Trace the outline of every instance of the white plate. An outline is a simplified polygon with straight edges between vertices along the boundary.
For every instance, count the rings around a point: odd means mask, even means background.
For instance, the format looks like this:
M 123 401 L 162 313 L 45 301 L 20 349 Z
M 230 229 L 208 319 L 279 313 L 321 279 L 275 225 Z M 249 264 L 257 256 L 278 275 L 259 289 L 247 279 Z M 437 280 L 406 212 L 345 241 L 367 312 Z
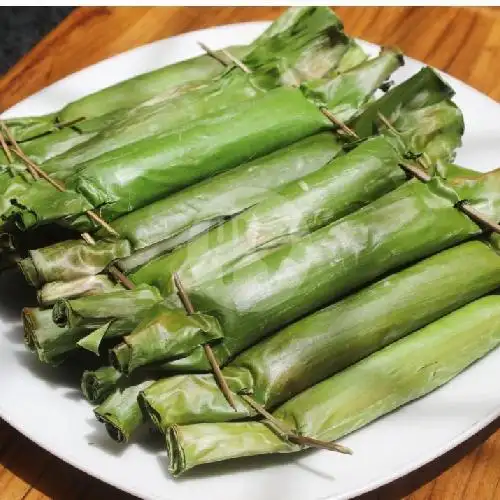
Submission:
M 101 426 L 94 421 L 90 406 L 80 397 L 76 385 L 63 376 L 60 370 L 42 366 L 23 346 L 21 329 L 17 321 L 21 307 L 27 300 L 28 289 L 10 273 L 0 279 L 0 416 L 36 443 L 71 464 L 105 481 L 140 497 L 175 500 L 273 500 L 280 498 L 291 500 L 312 500 L 332 498 L 350 498 L 389 482 L 432 460 L 471 436 L 500 415 L 500 393 L 497 382 L 500 378 L 500 350 L 495 351 L 438 391 L 383 418 L 346 438 L 343 442 L 356 452 L 350 457 L 319 451 L 293 455 L 244 459 L 198 468 L 177 481 L 168 475 L 162 444 L 149 437 L 125 447 L 110 441 Z M 47 88 L 10 109 L 4 116 L 15 116 L 50 112 L 83 95 L 131 76 L 200 53 L 196 41 L 201 40 L 215 48 L 252 41 L 268 23 L 247 23 L 221 27 L 190 33 L 154 43 L 117 56 L 81 71 Z M 464 112 L 466 125 L 465 143 L 458 156 L 459 163 L 484 171 L 492 169 L 500 155 L 498 128 L 500 121 L 500 105 L 457 80 L 447 77 L 456 90 L 456 101 Z M 400 81 L 417 71 L 423 64 L 408 59 L 405 67 L 398 71 L 395 80 Z M 367 44 L 367 48 L 375 53 L 377 47 Z

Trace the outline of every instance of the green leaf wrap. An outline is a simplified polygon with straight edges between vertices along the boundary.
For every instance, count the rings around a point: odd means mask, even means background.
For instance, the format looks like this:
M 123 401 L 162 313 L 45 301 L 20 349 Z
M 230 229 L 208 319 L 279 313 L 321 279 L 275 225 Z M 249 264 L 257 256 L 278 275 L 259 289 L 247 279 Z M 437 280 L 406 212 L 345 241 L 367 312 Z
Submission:
M 131 386 L 124 389 L 118 389 L 112 394 L 94 410 L 96 417 L 100 422 L 104 423 L 109 434 L 115 441 L 122 442 L 127 442 L 130 437 L 132 432 L 144 421 L 141 409 L 137 403 L 137 396 L 140 391 L 148 387 L 153 381 L 144 381 L 137 385 Z
M 495 295 L 482 298 L 463 307 L 371 355 L 363 360 L 300 394 L 287 402 L 273 413 L 274 417 L 283 421 L 302 435 L 328 441 L 336 440 L 413 400 L 425 395 L 446 383 L 474 362 L 499 345 L 500 341 L 500 297 Z M 243 422 L 237 423 L 195 424 L 187 426 L 173 426 L 167 432 L 166 442 L 170 460 L 170 473 L 178 475 L 197 465 L 244 456 L 298 451 L 300 447 L 291 445 L 279 438 L 264 422 Z
M 84 371 L 81 381 L 81 389 L 84 396 L 91 404 L 101 404 L 109 395 L 115 391 L 118 383 L 123 378 L 123 374 L 118 371 L 114 368 L 110 366 L 104 366 L 92 371 L 88 370 Z
M 20 261 L 19 266 L 28 282 L 36 287 L 55 281 L 69 281 L 101 272 L 111 261 L 130 255 L 130 243 L 126 240 L 98 240 L 95 245 L 90 245 L 82 240 L 67 240 L 50 246 L 29 251 L 29 257 Z
M 173 309 L 163 304 L 159 304 L 150 309 L 135 329 L 133 334 L 125 336 L 121 345 L 111 351 L 112 359 L 117 368 L 126 373 L 130 373 L 139 367 L 165 359 L 185 354 L 186 345 L 190 346 L 190 351 L 202 344 L 221 339 L 223 335 L 220 326 L 215 318 L 199 313 L 195 313 L 187 316 L 184 309 Z M 119 356 L 113 356 L 117 348 L 121 351 Z M 129 354 L 124 354 L 126 349 Z
M 263 155 L 292 143 L 300 139 L 331 127 L 327 119 L 310 102 L 306 100 L 298 89 L 283 88 L 273 90 L 261 97 L 227 109 L 223 112 L 208 116 L 186 128 L 181 133 L 161 134 L 149 139 L 143 139 L 124 149 L 110 152 L 79 166 L 76 172 L 66 180 L 68 191 L 57 194 L 55 204 L 47 208 L 48 183 L 38 183 L 17 200 L 17 205 L 13 205 L 8 217 L 18 217 L 18 224 L 26 228 L 36 224 L 82 213 L 88 206 L 101 207 L 101 216 L 106 220 L 112 220 L 118 216 L 136 209 L 200 180 L 236 166 L 254 157 Z
M 365 205 L 406 181 L 406 175 L 398 165 L 401 158 L 388 141 L 381 136 L 366 141 L 345 155 L 335 159 L 324 167 L 300 179 L 290 183 L 251 208 L 224 224 L 200 236 L 163 257 L 154 260 L 130 276 L 135 283 L 146 283 L 156 286 L 166 297 L 174 292 L 172 277 L 174 272 L 178 272 L 186 291 L 208 279 L 218 277 L 234 267 L 240 267 L 250 259 L 258 259 L 267 248 L 277 247 L 294 240 L 348 214 Z
M 124 238 L 128 239 L 135 250 L 146 247 L 181 234 L 194 226 L 202 227 L 215 225 L 269 196 L 275 189 L 315 171 L 322 167 L 342 151 L 342 142 L 329 132 L 324 132 L 299 141 L 291 145 L 194 185 L 170 196 L 124 216 L 113 222 L 112 227 Z M 102 229 L 97 235 L 105 235 Z
M 218 112 L 229 106 L 234 106 L 243 101 L 254 98 L 283 83 L 299 84 L 305 79 L 323 76 L 329 70 L 336 67 L 349 45 L 349 38 L 341 31 L 338 18 L 326 8 L 304 8 L 284 30 L 275 30 L 274 35 L 259 37 L 243 61 L 253 74 L 246 74 L 237 67 L 212 80 L 204 80 L 192 85 L 188 92 L 182 87 L 160 95 L 127 112 L 109 128 L 103 130 L 96 137 L 73 149 L 65 155 L 43 165 L 47 172 L 57 172 L 59 177 L 67 175 L 77 165 L 100 155 L 157 134 L 176 131 L 208 114 Z M 294 72 L 295 66 L 304 58 L 317 60 L 317 64 L 302 67 L 300 72 Z M 314 57 L 317 52 L 322 55 L 321 63 Z
M 56 302 L 53 309 L 53 321 L 57 326 L 80 327 L 88 329 L 98 328 L 110 321 L 121 319 L 126 322 L 128 316 L 132 317 L 160 302 L 163 298 L 156 288 L 146 285 L 141 285 L 132 290 L 120 290 L 97 296 L 89 296 L 71 300 L 62 299 Z
M 195 82 L 216 77 L 226 71 L 226 67 L 216 59 L 208 55 L 204 55 L 178 62 L 150 72 L 139 75 L 83 97 L 67 105 L 59 112 L 37 117 L 22 117 L 5 120 L 17 141 L 25 141 L 43 134 L 52 133 L 57 133 L 57 123 L 73 121 L 83 117 L 88 119 L 104 117 L 109 121 L 113 120 L 115 116 L 120 116 L 118 112 L 123 109 L 130 108 L 161 94 L 171 88 L 185 85 L 190 82 Z M 229 47 L 236 57 L 242 57 L 248 51 L 248 47 Z M 77 124 L 82 127 L 82 122 Z
M 250 393 L 257 402 L 269 409 L 273 408 L 315 384 L 413 331 L 494 290 L 500 285 L 500 257 L 495 246 L 483 241 L 466 242 L 427 258 L 289 326 L 245 351 L 224 368 L 223 375 L 234 393 Z M 241 399 L 237 413 L 229 406 L 211 374 L 181 375 L 158 381 L 141 394 L 142 404 L 161 430 L 171 425 L 234 420 L 255 414 Z M 467 272 L 463 272 L 464 261 L 474 263 Z
M 98 295 L 115 291 L 119 286 L 114 283 L 105 275 L 94 275 L 86 276 L 70 281 L 56 281 L 45 284 L 37 293 L 38 301 L 40 305 L 47 306 L 53 305 L 58 299 L 73 299 L 90 295 Z
M 214 351 L 221 364 L 280 327 L 333 301 L 391 270 L 432 254 L 479 234 L 482 230 L 454 206 L 459 201 L 466 198 L 486 216 L 495 220 L 500 217 L 500 201 L 499 192 L 500 170 L 481 176 L 478 180 L 449 182 L 435 178 L 428 183 L 412 180 L 360 210 L 305 237 L 301 241 L 285 245 L 246 266 L 204 283 L 189 293 L 196 310 L 215 315 L 220 322 L 224 333 L 224 340 L 213 347 Z M 189 357 L 171 362 L 171 368 L 179 371 L 208 369 L 206 361 L 199 349 Z
M 63 362 L 70 351 L 74 350 L 76 343 L 86 334 L 86 330 L 81 328 L 65 328 L 57 326 L 52 320 L 52 309 L 24 308 L 22 313 L 25 341 L 26 345 L 32 350 L 36 352 L 40 361 L 51 365 L 56 366 Z

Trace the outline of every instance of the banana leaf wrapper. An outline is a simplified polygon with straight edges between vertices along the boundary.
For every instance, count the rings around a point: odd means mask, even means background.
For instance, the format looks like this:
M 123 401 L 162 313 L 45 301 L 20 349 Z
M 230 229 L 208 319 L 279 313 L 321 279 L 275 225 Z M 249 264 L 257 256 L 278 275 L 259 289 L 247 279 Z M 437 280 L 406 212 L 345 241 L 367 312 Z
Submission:
M 484 241 L 466 242 L 427 258 L 291 325 L 240 354 L 222 372 L 234 394 L 250 394 L 262 406 L 271 409 L 321 381 L 391 343 L 480 297 L 495 290 L 500 284 L 500 256 L 497 249 L 498 239 L 495 235 L 493 245 Z M 253 416 L 254 412 L 242 399 L 238 403 L 238 412 L 229 406 L 211 374 L 181 375 L 160 380 L 141 393 L 141 404 L 161 431 L 174 424 L 186 424 L 235 420 Z M 464 262 L 475 263 L 464 273 Z
M 215 315 L 219 321 L 224 333 L 224 340 L 213 345 L 214 352 L 220 364 L 224 364 L 237 354 L 283 326 L 332 302 L 386 273 L 464 241 L 481 233 L 481 228 L 459 211 L 455 204 L 464 199 L 487 217 L 497 221 L 500 214 L 499 175 L 498 169 L 477 179 L 458 179 L 452 182 L 443 181 L 436 177 L 427 183 L 411 180 L 362 209 L 308 235 L 300 241 L 285 245 L 246 266 L 204 283 L 190 291 L 190 297 L 196 310 Z M 173 371 L 209 370 L 201 348 L 197 348 L 191 355 L 169 363 Z
M 105 275 L 94 275 L 86 276 L 70 281 L 58 281 L 47 283 L 37 291 L 37 295 L 38 303 L 42 306 L 52 306 L 57 300 L 64 299 L 74 299 L 85 296 L 92 295 L 98 295 L 111 292 L 123 287 L 113 282 Z
M 58 112 L 43 116 L 12 119 L 7 122 L 19 141 L 54 130 L 58 121 L 67 122 L 84 117 L 88 118 L 100 116 L 125 108 L 129 108 L 162 94 L 167 89 L 202 80 L 209 80 L 226 72 L 226 66 L 217 59 L 209 55 L 204 55 L 178 62 L 115 84 L 70 103 Z M 306 68 L 320 64 L 329 55 L 327 41 L 318 37 L 318 31 L 334 28 L 342 29 L 341 22 L 330 9 L 323 7 L 301 7 L 289 9 L 273 22 L 270 27 L 249 46 L 227 48 L 231 53 L 248 64 L 260 64 L 262 58 L 268 60 L 273 50 L 286 48 L 287 44 L 294 46 L 307 45 L 314 41 L 323 47 L 323 51 L 314 51 L 314 47 L 308 50 L 316 56 L 314 60 L 307 62 L 307 52 L 300 57 L 296 55 L 298 66 L 302 59 L 306 60 L 302 63 Z M 216 51 L 223 60 L 225 54 Z M 287 52 L 279 54 L 285 58 Z
M 353 150 L 314 173 L 288 185 L 284 189 L 236 217 L 229 222 L 201 236 L 164 257 L 155 260 L 130 276 L 135 283 L 147 283 L 158 288 L 164 296 L 174 294 L 173 273 L 177 271 L 187 291 L 208 280 L 221 276 L 228 270 L 248 265 L 249 261 L 260 259 L 265 252 L 300 239 L 300 237 L 369 203 L 406 181 L 407 177 L 398 164 L 402 157 L 395 151 L 390 142 L 380 136 L 366 141 Z M 193 342 L 186 342 L 184 352 L 175 351 L 175 356 L 160 337 L 157 344 L 152 344 L 152 333 L 158 328 L 163 330 L 168 319 L 168 312 L 155 316 L 155 311 L 151 311 L 142 323 L 125 339 L 130 352 L 126 366 L 120 365 L 127 372 L 148 363 L 166 360 L 193 350 Z M 144 345 L 148 346 L 149 358 L 144 355 Z
M 146 249 L 142 252 L 137 252 L 129 259 L 121 261 L 121 268 L 129 270 L 178 245 L 256 203 L 277 188 L 318 169 L 341 152 L 343 142 L 326 132 L 305 139 L 282 149 L 188 188 L 118 219 L 112 226 L 131 243 L 135 250 Z M 69 275 L 77 276 L 90 272 L 94 256 L 88 253 L 89 261 L 68 259 L 64 246 L 59 244 L 51 253 L 51 259 L 55 267 L 59 261 Z M 373 71 L 383 59 L 379 58 L 378 62 L 372 61 L 364 66 L 360 73 L 371 72 L 372 76 L 378 71 Z M 43 268 L 44 262 L 30 262 L 31 267 L 37 265 L 42 267 L 39 274 L 46 274 Z M 374 90 L 382 77 L 378 76 L 371 84 Z M 49 278 L 61 281 L 67 279 L 54 274 Z M 384 55 L 386 63 L 394 56 Z M 67 244 L 71 249 L 74 245 L 68 242 Z M 66 264 L 71 261 L 71 270 Z M 104 235 L 101 231 L 98 235 Z
M 287 147 L 201 182 L 116 220 L 112 225 L 122 238 L 127 240 L 135 251 L 129 259 L 125 259 L 126 255 L 110 255 L 100 263 L 100 254 L 97 258 L 90 252 L 79 252 L 78 260 L 71 257 L 71 249 L 81 247 L 81 243 L 68 242 L 50 248 L 50 263 L 37 259 L 31 259 L 30 267 L 36 267 L 36 275 L 49 276 L 49 280 L 65 281 L 68 276 L 79 276 L 99 272 L 102 266 L 120 257 L 120 268 L 127 270 L 153 258 L 158 253 L 163 253 L 200 232 L 218 224 L 263 199 L 275 189 L 320 168 L 342 151 L 343 143 L 329 132 L 323 132 L 297 142 Z M 58 266 L 62 269 L 62 273 L 50 272 Z M 100 231 L 97 236 L 105 237 L 105 231 Z
M 163 299 L 156 288 L 142 285 L 132 290 L 121 290 L 99 295 L 87 296 L 72 300 L 61 299 L 55 303 L 52 312 L 52 317 L 55 324 L 62 327 L 66 327 L 71 329 L 80 328 L 94 331 L 78 341 L 78 345 L 97 353 L 102 337 L 111 338 L 122 334 L 134 328 L 142 314 L 154 305 Z
M 127 269 L 137 267 L 137 262 L 142 262 L 157 251 L 165 251 L 175 244 L 172 240 L 187 239 L 184 235 L 204 231 L 239 213 L 262 200 L 279 188 L 319 169 L 342 152 L 343 143 L 329 132 L 324 132 L 299 141 L 291 145 L 199 183 L 118 219 L 112 223 L 112 227 L 124 238 L 130 241 L 136 255 L 128 259 L 121 259 L 120 267 Z M 162 248 L 158 250 L 147 248 L 158 243 Z M 139 249 L 145 249 L 141 257 L 137 256 Z M 97 236 L 104 236 L 103 231 L 99 231 Z
M 299 75 L 303 78 L 314 78 L 335 67 L 350 44 L 350 40 L 343 34 L 338 18 L 326 8 L 305 8 L 293 17 L 293 21 L 274 31 L 272 35 L 259 38 L 245 60 L 251 71 L 257 71 L 256 75 L 247 75 L 236 67 L 214 80 L 209 79 L 172 88 L 127 111 L 121 110 L 112 114 L 120 113 L 109 127 L 105 127 L 95 136 L 43 165 L 45 172 L 64 178 L 79 164 L 121 147 L 151 136 L 176 130 L 208 113 L 213 113 L 241 101 L 253 98 L 268 90 L 288 81 L 300 83 Z M 300 63 L 301 69 L 292 81 L 291 74 L 296 63 Z M 304 64 L 303 57 L 312 59 L 310 65 Z M 317 55 L 325 56 L 319 60 Z
M 137 368 L 166 358 L 170 359 L 186 353 L 186 344 L 191 346 L 190 351 L 203 344 L 212 342 L 223 338 L 223 333 L 215 317 L 196 313 L 187 316 L 184 309 L 174 309 L 164 304 L 158 304 L 149 310 L 140 324 L 141 335 L 129 335 L 124 337 L 124 342 L 110 351 L 111 358 L 114 364 L 120 367 L 123 372 L 128 374 Z
M 191 82 L 197 82 L 216 77 L 226 72 L 226 66 L 216 59 L 208 55 L 203 55 L 172 64 L 151 72 L 145 73 L 90 94 L 70 103 L 58 112 L 40 116 L 12 118 L 5 121 L 18 142 L 24 142 L 50 134 L 57 134 L 60 130 L 60 123 L 70 122 L 83 118 L 89 119 L 103 118 L 108 124 L 121 115 L 121 111 L 134 107 L 167 91 L 172 88 L 184 86 Z M 243 46 L 235 46 L 227 49 L 237 57 L 243 57 L 250 48 Z M 220 57 L 225 58 L 222 52 L 216 51 Z M 83 122 L 77 122 L 80 127 Z
M 11 216 L 16 217 L 16 223 L 25 229 L 44 222 L 49 222 L 68 216 L 75 215 L 100 206 L 100 215 L 106 220 L 110 220 L 212 175 L 232 168 L 256 156 L 260 156 L 290 144 L 306 136 L 331 128 L 326 118 L 296 89 L 274 89 L 262 97 L 227 109 L 221 113 L 197 122 L 180 133 L 164 134 L 133 143 L 123 155 L 119 149 L 100 156 L 94 161 L 81 165 L 67 181 L 68 192 L 59 193 L 48 183 L 38 183 L 22 196 L 17 198 L 11 208 Z M 51 197 L 55 203 L 46 203 Z
M 101 215 L 108 221 L 212 175 L 233 168 L 249 159 L 264 155 L 322 130 L 331 129 L 332 125 L 320 111 L 305 98 L 299 89 L 282 88 L 272 90 L 261 97 L 229 107 L 219 113 L 208 115 L 177 132 L 160 134 L 151 138 L 138 141 L 131 145 L 102 155 L 95 159 L 82 164 L 66 181 L 68 189 L 49 209 L 45 209 L 40 201 L 54 192 L 45 184 L 37 184 L 36 188 L 16 198 L 11 208 L 3 217 L 14 217 L 21 227 L 27 228 L 33 225 L 75 215 L 91 208 L 100 207 Z M 361 65 L 374 65 L 378 70 L 369 72 L 377 86 L 402 63 L 399 54 L 384 52 L 380 57 Z M 360 107 L 375 89 L 368 94 L 362 92 L 369 85 L 365 84 L 356 95 Z M 331 95 L 325 94 L 325 100 L 332 101 L 334 112 L 336 101 Z M 365 73 L 365 69 L 353 68 L 353 72 Z M 121 182 L 115 179 L 119 168 Z M 259 127 L 252 127 L 251 123 L 259 123 Z
M 46 283 L 57 281 L 70 281 L 99 273 L 113 260 L 126 257 L 132 252 L 128 240 L 98 240 L 95 245 L 90 245 L 81 240 L 67 240 L 42 248 L 29 250 L 29 256 L 19 262 L 19 266 L 28 283 L 37 288 Z
M 141 408 L 136 403 L 138 393 L 148 387 L 153 381 L 144 381 L 142 383 L 122 389 L 116 389 L 114 393 L 107 397 L 104 402 L 94 409 L 94 413 L 99 421 L 105 424 L 106 429 L 109 434 L 115 441 L 122 442 L 128 441 L 132 432 L 144 421 Z
M 111 366 L 103 366 L 95 370 L 87 370 L 82 374 L 81 385 L 81 389 L 84 396 L 91 404 L 100 404 L 117 389 L 117 386 L 123 377 L 123 374 Z
M 24 308 L 22 314 L 25 342 L 28 348 L 36 353 L 40 361 L 55 366 L 60 365 L 67 357 L 69 352 L 73 351 L 76 343 L 88 333 L 85 329 L 79 328 L 65 328 L 57 326 L 52 320 L 52 309 Z
M 233 106 L 240 102 L 257 97 L 265 92 L 282 84 L 299 84 L 306 79 L 321 77 L 329 70 L 336 67 L 351 42 L 341 30 L 338 18 L 326 8 L 307 9 L 283 31 L 279 30 L 274 36 L 262 40 L 245 58 L 244 62 L 253 74 L 246 74 L 240 68 L 235 67 L 213 81 L 207 80 L 188 92 L 174 92 L 154 98 L 132 109 L 120 120 L 94 138 L 73 149 L 66 155 L 44 165 L 46 172 L 55 173 L 60 177 L 80 163 L 93 159 L 100 155 L 151 136 L 177 130 L 207 114 L 218 112 L 229 106 Z M 300 71 L 294 71 L 295 64 L 300 65 Z
M 398 164 L 403 158 L 384 137 L 376 137 L 367 140 L 345 155 L 334 160 L 321 169 L 287 185 L 276 193 L 222 225 L 200 236 L 163 257 L 154 260 L 130 275 L 135 283 L 146 283 L 156 286 L 166 297 L 175 292 L 172 277 L 174 272 L 178 272 L 186 291 L 208 279 L 215 278 L 233 269 L 247 264 L 253 260 L 258 259 L 267 251 L 297 239 L 366 205 L 405 182 L 408 178 Z
M 484 297 L 461 308 L 371 355 L 358 363 L 307 390 L 284 404 L 274 412 L 273 416 L 295 430 L 298 434 L 327 441 L 337 440 L 388 413 L 431 392 L 449 381 L 473 363 L 497 347 L 500 342 L 500 296 L 494 295 Z M 233 423 L 196 424 L 185 426 L 173 426 L 167 430 L 166 439 L 170 463 L 170 472 L 176 476 L 197 465 L 239 457 L 271 453 L 287 453 L 302 449 L 282 439 L 264 422 Z

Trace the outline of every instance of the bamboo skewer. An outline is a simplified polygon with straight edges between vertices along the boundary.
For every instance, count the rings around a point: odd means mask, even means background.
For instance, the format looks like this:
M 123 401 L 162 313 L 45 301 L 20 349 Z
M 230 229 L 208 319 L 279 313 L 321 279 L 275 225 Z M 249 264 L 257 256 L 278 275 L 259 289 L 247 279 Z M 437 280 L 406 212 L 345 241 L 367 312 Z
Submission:
M 9 141 L 12 149 L 26 164 L 29 171 L 35 180 L 37 180 L 39 176 L 31 161 L 22 151 L 10 130 L 4 122 L 0 120 L 0 129 L 5 135 Z
M 229 66 L 228 62 L 223 59 L 218 53 L 207 46 L 207 45 L 200 41 L 197 41 L 198 45 L 209 55 L 225 66 Z
M 483 215 L 465 201 L 462 201 L 457 204 L 457 208 L 479 225 L 484 227 L 489 230 L 496 233 L 500 234 L 500 225 L 490 220 Z
M 493 232 L 500 234 L 500 225 L 495 222 L 490 220 L 470 205 L 465 200 L 456 203 L 456 208 L 459 210 L 479 225 Z M 405 162 L 406 163 L 401 162 L 400 165 L 404 170 L 423 182 L 429 182 L 432 177 L 423 170 L 416 166 Z M 382 113 L 378 112 L 379 119 L 392 131 L 397 133 L 397 131 L 386 117 Z
M 222 48 L 221 52 L 232 62 L 246 73 L 251 74 L 252 72 L 244 63 L 234 56 L 227 50 Z
M 5 133 L 10 142 L 14 152 L 25 162 L 30 172 L 36 181 L 40 177 L 48 182 L 60 192 L 65 192 L 66 190 L 65 186 L 61 183 L 52 178 L 37 165 L 28 158 L 24 153 L 13 136 L 9 129 L 3 121 L 0 121 L 0 127 Z M 119 236 L 117 232 L 99 216 L 92 211 L 87 211 L 86 214 L 94 221 L 100 225 L 114 236 Z
M 7 158 L 9 164 L 13 163 L 13 157 L 11 152 L 5 140 L 5 138 L 2 132 L 0 132 L 0 143 L 3 150 L 4 151 Z
M 114 265 L 113 264 L 107 267 L 107 269 L 108 273 L 114 278 L 118 281 L 126 288 L 130 290 L 134 289 L 136 286 L 125 274 Z
M 255 401 L 251 396 L 242 393 L 241 398 L 245 400 L 253 409 L 267 420 L 270 425 L 280 436 L 284 437 L 295 444 L 333 451 L 339 452 L 345 454 L 353 454 L 352 450 L 337 443 L 324 441 L 296 434 L 296 433 L 282 422 L 277 419 L 262 406 Z
M 221 390 L 228 402 L 235 411 L 237 411 L 236 403 L 232 393 L 223 375 L 210 345 L 206 343 L 203 346 L 205 354 L 211 366 L 212 370 Z M 174 283 L 177 289 L 177 293 L 188 315 L 195 313 L 194 308 L 183 286 L 178 273 L 174 273 L 173 277 Z
M 355 139 L 359 139 L 359 136 L 343 122 L 334 116 L 326 107 L 323 107 L 319 109 L 332 123 L 338 127 L 347 135 Z

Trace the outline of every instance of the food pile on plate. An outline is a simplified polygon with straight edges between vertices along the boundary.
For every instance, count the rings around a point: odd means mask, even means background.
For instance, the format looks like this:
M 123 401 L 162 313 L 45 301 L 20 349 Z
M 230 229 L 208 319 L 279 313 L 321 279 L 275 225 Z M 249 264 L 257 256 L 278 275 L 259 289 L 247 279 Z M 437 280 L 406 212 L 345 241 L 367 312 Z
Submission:
M 290 8 L 251 44 L 214 51 L 136 77 L 87 96 L 50 115 L 12 119 L 1 123 L 0 268 L 19 266 L 27 281 L 36 288 L 39 305 L 22 310 L 26 345 L 44 364 L 79 367 L 82 391 L 112 439 L 126 443 L 143 423 L 161 432 L 169 453 L 171 471 L 175 476 L 197 465 L 248 455 L 296 452 L 310 446 L 350 453 L 337 440 L 381 416 L 441 386 L 500 343 L 500 261 L 496 221 L 500 219 L 500 170 L 483 174 L 452 163 L 464 130 L 462 113 L 453 102 L 453 89 L 428 66 L 396 86 L 390 77 L 404 62 L 401 52 L 387 48 L 371 59 L 343 30 L 342 23 L 328 7 Z

